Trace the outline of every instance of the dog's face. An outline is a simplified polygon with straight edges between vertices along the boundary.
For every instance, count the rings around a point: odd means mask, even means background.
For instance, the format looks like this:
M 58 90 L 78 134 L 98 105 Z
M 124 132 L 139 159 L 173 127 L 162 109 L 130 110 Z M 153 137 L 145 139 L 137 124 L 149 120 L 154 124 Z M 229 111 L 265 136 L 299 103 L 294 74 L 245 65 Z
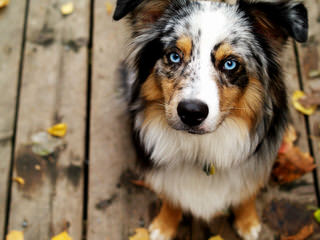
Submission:
M 277 94 L 282 92 L 278 89 L 281 84 L 273 81 L 277 81 L 277 76 L 271 76 L 280 72 L 276 60 L 277 54 L 283 46 L 289 35 L 300 41 L 305 41 L 307 36 L 307 17 L 305 8 L 301 4 L 282 2 L 277 4 L 265 3 L 251 3 L 241 2 L 235 5 L 230 5 L 212 2 L 202 2 L 150 0 L 141 3 L 130 15 L 133 28 L 134 53 L 138 74 L 138 79 L 135 86 L 138 95 L 144 99 L 146 106 L 146 118 L 151 117 L 155 114 L 163 114 L 171 127 L 177 130 L 184 130 L 191 133 L 202 134 L 212 132 L 227 118 L 242 119 L 248 129 L 253 129 L 264 110 L 264 104 L 270 97 L 270 101 L 277 102 Z M 118 1 L 118 15 L 121 8 L 121 1 Z

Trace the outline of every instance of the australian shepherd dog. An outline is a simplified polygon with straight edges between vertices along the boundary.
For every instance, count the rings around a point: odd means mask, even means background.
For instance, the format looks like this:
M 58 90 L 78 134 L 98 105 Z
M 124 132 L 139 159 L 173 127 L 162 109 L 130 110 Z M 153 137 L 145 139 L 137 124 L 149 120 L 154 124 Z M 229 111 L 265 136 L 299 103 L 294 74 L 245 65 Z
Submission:
M 235 218 L 234 227 L 242 238 L 248 240 L 257 240 L 261 228 L 255 205 L 256 194 L 267 181 L 288 120 L 287 94 L 279 61 L 280 56 L 289 36 L 300 42 L 306 42 L 308 29 L 307 11 L 302 3 L 285 0 L 269 2 L 256 2 L 241 0 L 232 5 L 225 3 L 206 1 L 176 0 L 118 0 L 113 19 L 118 20 L 126 16 L 132 30 L 129 55 L 122 70 L 124 91 L 131 117 L 134 140 L 139 156 L 138 160 L 145 177 L 146 184 L 162 198 L 162 206 L 159 214 L 150 225 L 150 240 L 173 240 L 183 212 L 188 212 L 196 217 L 209 220 L 224 209 L 232 208 Z

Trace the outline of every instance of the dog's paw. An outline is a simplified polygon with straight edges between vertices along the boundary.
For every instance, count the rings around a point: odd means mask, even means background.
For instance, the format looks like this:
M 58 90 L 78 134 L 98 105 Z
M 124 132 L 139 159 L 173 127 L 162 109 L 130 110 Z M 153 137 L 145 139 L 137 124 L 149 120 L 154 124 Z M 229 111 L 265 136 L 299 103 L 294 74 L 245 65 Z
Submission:
M 162 232 L 161 231 L 158 227 L 157 229 L 152 223 L 149 227 L 149 234 L 150 232 L 149 236 L 150 240 L 172 240 L 173 238 L 169 235 Z
M 259 238 L 259 234 L 261 230 L 261 224 L 259 223 L 252 226 L 249 227 L 251 228 L 243 229 L 245 228 L 236 227 L 237 232 L 242 239 L 245 240 L 258 240 Z

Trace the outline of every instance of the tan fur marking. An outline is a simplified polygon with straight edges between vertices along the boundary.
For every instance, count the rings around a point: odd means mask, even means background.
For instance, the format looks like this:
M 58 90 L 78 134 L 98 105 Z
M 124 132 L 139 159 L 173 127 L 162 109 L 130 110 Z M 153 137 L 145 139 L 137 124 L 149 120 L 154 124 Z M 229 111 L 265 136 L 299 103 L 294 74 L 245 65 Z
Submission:
M 236 108 L 241 109 L 240 111 L 234 110 L 233 115 L 234 115 L 241 118 L 245 120 L 248 124 L 249 129 L 251 129 L 255 126 L 258 119 L 259 112 L 261 111 L 262 103 L 262 97 L 263 91 L 261 83 L 256 79 L 254 78 L 249 78 L 249 82 L 244 94 L 243 95 L 239 100 L 236 106 Z
M 255 202 L 256 200 L 256 196 L 253 196 L 248 199 L 240 204 L 236 207 L 232 208 L 235 216 L 235 226 L 237 230 L 245 234 L 249 234 L 252 227 L 258 226 L 260 222 L 257 214 Z
M 222 43 L 224 44 L 221 44 L 217 50 L 216 50 L 214 54 L 215 54 L 215 58 L 217 62 L 221 61 L 222 60 L 231 54 L 232 54 L 232 50 L 231 46 L 227 43 Z
M 244 92 L 239 88 L 234 86 L 230 87 L 223 86 L 220 90 L 220 107 L 222 112 L 229 113 L 229 117 L 235 117 L 243 119 L 247 124 L 249 129 L 252 129 L 255 125 L 258 118 L 259 113 L 261 109 L 262 101 L 262 88 L 261 84 L 258 80 L 253 78 L 249 78 L 249 83 Z
M 141 97 L 147 101 L 155 101 L 159 100 L 163 98 L 163 96 L 161 88 L 158 83 L 154 77 L 154 76 L 153 72 L 144 83 L 141 88 Z
M 153 221 L 151 225 L 151 230 L 153 230 L 157 229 L 160 231 L 161 235 L 163 235 L 170 239 L 174 237 L 176 234 L 178 226 L 182 218 L 182 213 L 181 209 L 178 208 L 173 206 L 166 201 L 164 200 L 160 211 L 158 215 Z
M 187 37 L 188 36 L 184 36 L 178 39 L 176 44 L 177 48 L 179 48 L 184 54 L 185 60 L 189 60 L 190 58 L 191 53 L 192 49 L 192 42 L 191 38 Z

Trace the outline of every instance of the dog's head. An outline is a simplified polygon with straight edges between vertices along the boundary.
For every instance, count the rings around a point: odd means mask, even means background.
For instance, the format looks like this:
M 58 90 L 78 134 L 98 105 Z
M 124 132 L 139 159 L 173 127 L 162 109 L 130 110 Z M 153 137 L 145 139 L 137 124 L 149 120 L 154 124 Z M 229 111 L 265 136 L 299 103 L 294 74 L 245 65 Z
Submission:
M 306 41 L 308 25 L 306 8 L 300 3 L 292 2 L 288 0 L 275 2 L 250 2 L 241 0 L 235 5 L 207 1 L 171 0 L 118 0 L 114 18 L 117 20 L 127 15 L 132 28 L 132 61 L 136 70 L 136 77 L 131 98 L 132 103 L 141 97 L 147 109 L 146 115 L 163 114 L 172 128 L 198 134 L 213 132 L 226 118 L 234 118 L 243 120 L 247 125 L 249 129 L 253 129 L 265 111 L 271 111 L 286 104 L 284 88 L 277 59 L 280 52 L 284 46 L 289 36 L 300 42 Z

